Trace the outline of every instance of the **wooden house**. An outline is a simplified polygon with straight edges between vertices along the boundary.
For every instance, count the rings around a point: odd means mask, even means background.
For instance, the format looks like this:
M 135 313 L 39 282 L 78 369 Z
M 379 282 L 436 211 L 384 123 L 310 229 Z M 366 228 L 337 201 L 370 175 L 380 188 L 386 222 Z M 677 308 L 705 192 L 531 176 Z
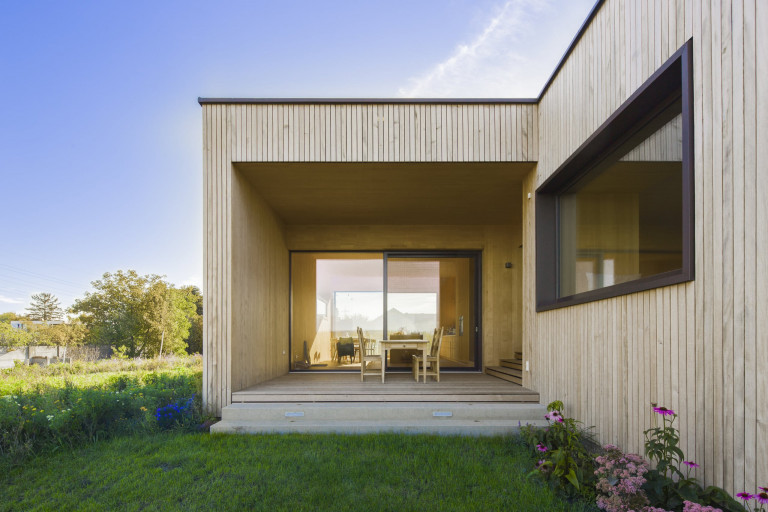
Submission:
M 521 354 L 521 386 L 536 393 L 541 404 L 560 398 L 568 414 L 595 428 L 600 440 L 642 453 L 643 431 L 655 424 L 652 403 L 676 410 L 685 454 L 701 466 L 699 478 L 734 492 L 768 484 L 768 63 L 768 2 L 757 0 L 599 0 L 537 99 L 201 99 L 203 118 L 205 284 L 204 402 L 213 413 L 246 399 L 236 394 L 295 372 L 313 374 L 355 368 L 345 340 L 360 323 L 372 338 L 426 331 L 431 324 L 445 327 L 443 371 L 469 376 Z

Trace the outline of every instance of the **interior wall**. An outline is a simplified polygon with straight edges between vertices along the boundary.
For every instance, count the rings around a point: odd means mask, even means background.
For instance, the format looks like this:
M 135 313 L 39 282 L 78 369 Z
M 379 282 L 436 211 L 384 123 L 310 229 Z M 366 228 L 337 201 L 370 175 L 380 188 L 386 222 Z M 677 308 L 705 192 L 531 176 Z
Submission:
M 399 226 L 380 225 L 354 226 L 307 225 L 303 226 L 286 226 L 286 244 L 289 250 L 321 251 L 358 250 L 482 250 L 482 320 L 483 366 L 497 366 L 500 358 L 512 357 L 515 351 L 520 351 L 522 346 L 522 294 L 521 283 L 522 257 L 520 248 L 522 233 L 520 226 Z M 511 268 L 504 268 L 507 262 L 512 264 Z
M 288 361 L 289 256 L 284 237 L 284 228 L 280 220 L 240 172 L 234 169 L 232 184 L 232 312 L 229 363 L 231 368 L 229 397 L 233 391 L 238 391 L 287 373 L 289 368 Z
M 674 1 L 608 0 L 603 4 L 539 103 L 540 158 L 536 173 L 526 180 L 524 191 L 525 269 L 524 352 L 531 365 L 523 384 L 540 392 L 542 403 L 563 399 L 567 414 L 595 427 L 600 441 L 613 443 L 628 451 L 643 453 L 643 431 L 658 422 L 652 403 L 676 410 L 685 457 L 702 466 L 692 474 L 732 492 L 751 491 L 768 481 L 768 363 L 768 259 L 768 231 L 765 226 L 768 183 L 768 88 L 763 86 L 768 80 L 768 3 L 754 0 L 678 0 Z M 660 65 L 689 39 L 693 37 L 695 180 L 695 281 L 536 314 L 533 199 L 526 198 L 607 119 Z

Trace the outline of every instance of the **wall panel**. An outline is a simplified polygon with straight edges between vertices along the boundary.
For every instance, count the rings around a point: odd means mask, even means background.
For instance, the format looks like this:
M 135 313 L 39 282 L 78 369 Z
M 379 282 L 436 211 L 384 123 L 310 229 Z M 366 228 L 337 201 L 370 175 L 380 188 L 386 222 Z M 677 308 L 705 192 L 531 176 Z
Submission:
M 541 393 L 542 403 L 563 398 L 568 413 L 595 427 L 603 442 L 613 442 L 630 451 L 642 453 L 643 431 L 656 423 L 651 404 L 658 403 L 678 411 L 683 446 L 688 457 L 702 465 L 696 476 L 732 491 L 753 491 L 768 480 L 768 429 L 768 380 L 762 370 L 768 363 L 765 304 L 766 258 L 765 199 L 768 195 L 766 133 L 768 129 L 768 89 L 762 86 L 768 73 L 768 7 L 754 0 L 679 0 L 666 2 L 609 0 L 604 3 L 539 103 L 539 161 L 535 175 L 526 180 L 524 196 L 536 188 L 566 159 L 686 40 L 693 37 L 694 63 L 695 224 L 696 280 L 688 283 L 537 314 L 535 310 L 533 206 L 523 197 L 524 269 L 523 348 L 532 366 L 523 383 Z

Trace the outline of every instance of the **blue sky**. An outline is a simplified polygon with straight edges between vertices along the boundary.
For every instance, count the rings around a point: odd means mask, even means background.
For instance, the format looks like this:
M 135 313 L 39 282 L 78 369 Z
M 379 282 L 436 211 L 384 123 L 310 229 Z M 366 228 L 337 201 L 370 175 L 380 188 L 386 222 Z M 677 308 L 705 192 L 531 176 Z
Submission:
M 4 230 L 0 252 L 0 311 L 23 311 L 32 293 L 52 292 L 67 306 L 90 290 L 90 282 L 118 269 L 160 274 L 176 285 L 202 283 L 202 215 L 201 112 L 197 97 L 536 97 L 594 4 L 594 0 L 286 1 L 193 1 L 69 2 L 32 0 L 0 4 L 0 174 L 4 188 L 0 208 Z

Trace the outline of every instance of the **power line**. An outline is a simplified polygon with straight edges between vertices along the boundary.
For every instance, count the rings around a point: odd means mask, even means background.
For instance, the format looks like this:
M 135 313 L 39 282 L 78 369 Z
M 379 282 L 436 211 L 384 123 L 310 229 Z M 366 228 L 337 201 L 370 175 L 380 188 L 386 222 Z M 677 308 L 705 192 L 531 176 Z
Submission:
M 80 286 L 80 284 L 60 278 L 37 272 L 30 271 L 9 265 L 0 263 L 0 267 L 4 267 L 14 272 L 24 274 L 33 277 L 43 278 L 49 281 L 56 281 L 65 284 L 76 286 Z

